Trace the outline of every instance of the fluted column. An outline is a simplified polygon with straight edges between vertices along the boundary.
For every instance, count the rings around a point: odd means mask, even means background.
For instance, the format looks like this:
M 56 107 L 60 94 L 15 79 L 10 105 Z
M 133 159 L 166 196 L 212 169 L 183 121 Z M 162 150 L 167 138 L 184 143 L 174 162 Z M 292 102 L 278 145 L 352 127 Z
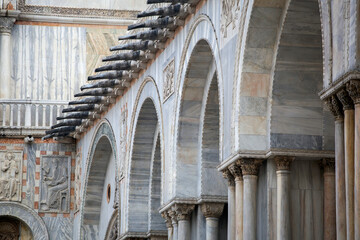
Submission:
M 235 216 L 236 224 L 236 235 L 235 239 L 238 240 L 242 240 L 243 238 L 243 193 L 244 189 L 242 171 L 238 160 L 236 163 L 234 163 L 228 167 L 229 170 L 234 177 L 235 179 L 235 210 L 236 218 Z
M 236 226 L 235 201 L 235 183 L 234 178 L 230 171 L 226 168 L 223 172 L 223 176 L 228 180 L 228 215 L 227 234 L 227 240 L 235 240 Z
M 10 99 L 12 90 L 11 87 L 11 32 L 16 19 L 12 17 L 0 17 L 0 80 L 1 84 L 0 93 L 0 98 Z
M 326 158 L 322 160 L 322 165 L 324 169 L 324 226 L 324 240 L 336 240 L 336 207 L 335 176 L 335 160 Z
M 346 201 L 345 178 L 345 172 L 344 139 L 344 123 L 342 106 L 340 102 L 336 96 L 331 96 L 326 102 L 330 110 L 335 117 L 335 168 L 336 190 L 336 230 L 337 240 L 346 240 Z
M 177 216 L 175 210 L 173 210 L 172 208 L 167 211 L 169 212 L 167 212 L 171 219 L 172 227 L 172 236 L 171 240 L 178 240 L 178 225 Z
M 290 165 L 294 158 L 295 157 L 283 156 L 276 156 L 275 159 L 276 166 L 277 184 L 277 221 L 276 240 L 286 240 L 291 239 L 290 211 L 290 191 L 289 187 L 290 181 Z
M 173 229 L 172 220 L 168 212 L 166 211 L 162 212 L 161 214 L 165 221 L 168 231 L 168 240 L 172 240 L 173 238 Z
M 354 173 L 354 240 L 360 240 L 360 80 L 351 80 L 347 85 L 347 90 L 349 94 L 353 100 L 355 105 L 355 124 L 354 128 L 355 133 L 354 168 L 356 170 Z
M 345 154 L 345 180 L 346 202 L 346 220 L 347 236 L 347 240 L 354 240 L 354 105 L 352 100 L 345 89 L 341 89 L 337 94 L 338 98 L 342 104 L 344 112 L 344 138 Z
M 190 227 L 190 220 L 191 214 L 194 209 L 195 205 L 191 204 L 176 204 L 172 207 L 176 214 L 178 222 L 178 240 L 190 240 L 191 236 Z
M 257 220 L 256 213 L 256 206 L 257 198 L 256 200 L 257 182 L 257 177 L 260 164 L 260 161 L 253 159 L 244 159 L 240 161 L 243 177 L 244 190 L 243 197 L 243 240 L 256 240 L 256 229 L 257 223 L 256 218 Z
M 222 203 L 202 203 L 201 208 L 202 212 L 206 219 L 206 240 L 217 240 L 218 238 L 219 218 L 222 214 L 224 206 L 224 204 Z

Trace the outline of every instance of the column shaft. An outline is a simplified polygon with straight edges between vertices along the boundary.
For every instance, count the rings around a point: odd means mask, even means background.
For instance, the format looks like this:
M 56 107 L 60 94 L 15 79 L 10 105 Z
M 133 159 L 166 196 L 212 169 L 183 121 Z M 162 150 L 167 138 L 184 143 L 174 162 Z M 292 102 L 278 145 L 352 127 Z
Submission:
M 178 240 L 189 240 L 191 239 L 190 230 L 190 221 L 188 220 L 179 220 L 178 223 Z
M 345 155 L 345 174 L 346 206 L 346 216 L 347 240 L 351 240 L 354 239 L 354 110 L 353 109 L 349 110 L 344 110 L 344 133 Z
M 257 176 L 253 175 L 244 175 L 243 178 L 244 189 L 243 206 L 244 204 L 243 213 L 243 239 L 246 240 L 256 240 L 256 202 L 257 180 Z
M 323 159 L 324 175 L 324 232 L 324 240 L 336 240 L 336 196 L 335 187 L 336 183 L 335 178 L 335 163 L 334 159 Z
M 276 223 L 277 229 L 277 240 L 286 240 L 291 239 L 290 222 L 290 215 L 289 196 L 290 192 L 289 189 L 289 185 L 290 171 L 284 170 L 279 170 L 276 172 L 277 176 L 277 225 Z
M 235 203 L 236 209 L 236 240 L 242 240 L 243 238 L 243 199 L 244 183 L 242 178 L 237 178 L 235 181 L 235 186 L 236 190 L 235 194 L 236 200 L 236 205 Z
M 218 218 L 214 217 L 210 217 L 206 218 L 206 240 L 218 240 L 218 226 L 219 222 Z
M 173 231 L 172 240 L 178 240 L 178 224 L 173 222 Z
M 337 240 L 346 240 L 346 210 L 345 205 L 346 207 L 345 186 L 345 171 L 344 148 L 344 123 L 343 119 L 337 119 L 335 122 L 335 158 L 336 190 L 336 230 Z
M 12 96 L 10 95 L 11 91 L 11 34 L 7 32 L 0 32 L 0 82 L 2 83 L 0 93 L 0 98 L 8 99 Z
M 236 220 L 235 222 L 236 217 L 235 206 L 235 187 L 230 185 L 228 187 L 228 222 L 227 239 L 230 240 L 235 240 L 236 224 Z
M 358 102 L 355 106 L 355 154 L 354 165 L 354 169 L 356 169 L 354 177 L 355 188 L 354 195 L 354 228 L 355 232 L 354 237 L 355 240 L 359 240 L 360 238 L 360 105 Z

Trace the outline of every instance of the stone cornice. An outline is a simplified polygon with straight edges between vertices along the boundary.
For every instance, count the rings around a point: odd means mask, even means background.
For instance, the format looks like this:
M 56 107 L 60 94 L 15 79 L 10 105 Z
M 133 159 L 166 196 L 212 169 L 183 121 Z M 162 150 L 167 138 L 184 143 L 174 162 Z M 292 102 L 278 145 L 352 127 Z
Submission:
M 272 157 L 280 155 L 283 156 L 289 156 L 305 158 L 310 159 L 333 158 L 335 154 L 334 151 L 312 150 L 307 150 L 287 149 L 269 149 L 271 150 L 263 151 L 239 151 L 226 159 L 217 167 L 218 171 L 222 171 L 229 167 L 230 165 L 240 159 L 250 158 L 259 159 L 263 159 L 265 160 Z

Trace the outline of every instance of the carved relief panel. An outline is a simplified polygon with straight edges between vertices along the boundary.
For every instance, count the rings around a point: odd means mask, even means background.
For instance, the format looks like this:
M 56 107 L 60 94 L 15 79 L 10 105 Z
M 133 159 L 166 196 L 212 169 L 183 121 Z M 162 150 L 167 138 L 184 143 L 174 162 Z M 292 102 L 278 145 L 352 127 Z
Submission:
M 163 80 L 163 101 L 165 101 L 173 94 L 174 90 L 174 83 L 175 65 L 175 61 L 174 59 L 165 67 L 164 71 Z
M 236 25 L 236 21 L 238 18 L 238 13 L 240 9 L 240 0 L 222 0 L 222 4 L 221 21 L 221 32 L 223 33 L 223 37 L 226 38 L 228 37 L 228 32 L 229 28 L 234 29 L 235 29 Z
M 120 124 L 120 161 L 119 163 L 120 167 L 120 171 L 119 178 L 121 179 L 123 177 L 125 168 L 125 160 L 127 144 L 126 145 L 127 133 L 127 116 L 128 112 L 126 106 L 122 111 L 121 115 Z
M 39 211 L 44 212 L 66 213 L 69 212 L 70 204 L 70 194 L 71 158 L 70 156 L 42 156 L 41 161 L 40 188 L 40 202 Z
M 21 201 L 21 197 L 22 175 L 22 167 L 23 151 L 0 151 L 0 200 L 13 201 Z

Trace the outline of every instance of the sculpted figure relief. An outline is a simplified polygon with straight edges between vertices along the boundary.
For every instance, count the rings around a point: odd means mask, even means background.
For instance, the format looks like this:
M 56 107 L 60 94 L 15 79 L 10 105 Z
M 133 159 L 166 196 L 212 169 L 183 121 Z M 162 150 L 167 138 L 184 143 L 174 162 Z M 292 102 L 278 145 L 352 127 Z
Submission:
M 227 36 L 227 29 L 230 24 L 232 24 L 232 28 L 234 29 L 236 27 L 235 22 L 236 19 L 237 21 L 237 14 L 240 9 L 240 0 L 222 0 L 222 11 L 221 26 L 221 30 L 225 39 Z
M 164 70 L 164 83 L 163 88 L 164 102 L 174 91 L 174 83 L 175 65 L 175 60 L 172 60 L 166 67 Z
M 0 200 L 21 201 L 21 191 L 22 169 L 22 155 L 23 155 L 21 151 L 13 152 L 7 151 L 9 152 L 0 152 Z
M 81 153 L 79 152 L 76 157 L 76 161 L 75 176 L 75 211 L 76 211 L 80 209 L 81 199 Z
M 46 212 L 69 212 L 70 186 L 70 157 L 64 156 L 44 156 L 42 159 L 41 178 L 40 211 Z

